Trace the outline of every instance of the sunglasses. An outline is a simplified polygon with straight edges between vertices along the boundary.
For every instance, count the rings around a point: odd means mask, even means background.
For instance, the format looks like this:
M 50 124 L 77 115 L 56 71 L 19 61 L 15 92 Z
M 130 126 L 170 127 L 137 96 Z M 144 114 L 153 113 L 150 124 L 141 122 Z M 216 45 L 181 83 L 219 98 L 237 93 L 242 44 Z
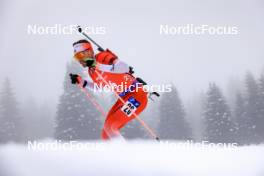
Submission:
M 93 52 L 89 50 L 84 50 L 86 51 L 79 52 L 74 55 L 74 58 L 78 61 L 84 60 L 85 59 L 91 57 L 92 54 L 93 56 Z

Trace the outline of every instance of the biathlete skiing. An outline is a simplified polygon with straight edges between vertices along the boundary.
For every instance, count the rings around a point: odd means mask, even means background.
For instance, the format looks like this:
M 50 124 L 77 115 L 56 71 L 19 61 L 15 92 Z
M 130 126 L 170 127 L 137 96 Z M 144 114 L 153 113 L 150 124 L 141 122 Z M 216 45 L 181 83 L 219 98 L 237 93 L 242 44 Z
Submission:
M 105 50 L 96 43 L 82 31 L 80 27 L 78 29 L 80 33 L 84 34 L 89 40 L 83 39 L 73 43 L 74 52 L 74 56 L 75 60 L 79 62 L 82 67 L 88 68 L 88 75 L 92 81 L 87 80 L 76 74 L 70 74 L 72 84 L 76 84 L 80 85 L 84 88 L 88 88 L 90 89 L 101 86 L 110 86 L 115 85 L 113 88 L 114 93 L 118 96 L 117 102 L 114 104 L 107 114 L 101 134 L 102 139 L 106 140 L 117 137 L 120 137 L 120 129 L 133 119 L 137 117 L 146 108 L 148 101 L 148 93 L 144 87 L 146 84 L 143 80 L 139 78 L 135 78 L 133 75 L 134 72 L 132 67 L 128 66 L 125 62 L 121 61 L 115 54 L 108 49 Z M 158 140 L 158 138 L 156 135 L 149 127 L 145 126 L 150 133 L 152 133 L 152 136 Z M 99 52 L 95 54 L 92 43 L 98 47 Z M 159 96 L 159 93 L 154 92 L 155 95 Z M 96 84 L 97 86 L 93 85 Z

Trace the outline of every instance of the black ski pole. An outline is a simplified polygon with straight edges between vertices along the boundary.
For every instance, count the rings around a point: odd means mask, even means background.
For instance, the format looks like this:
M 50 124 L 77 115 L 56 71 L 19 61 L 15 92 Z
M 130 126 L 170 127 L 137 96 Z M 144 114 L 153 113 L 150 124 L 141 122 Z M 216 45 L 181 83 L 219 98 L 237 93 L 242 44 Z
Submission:
M 106 50 L 104 49 L 90 37 L 84 32 L 83 31 L 81 27 L 82 26 L 77 26 L 77 28 L 78 32 L 82 34 L 83 35 L 88 39 L 95 45 L 98 47 L 98 51 L 102 51 L 101 52 Z

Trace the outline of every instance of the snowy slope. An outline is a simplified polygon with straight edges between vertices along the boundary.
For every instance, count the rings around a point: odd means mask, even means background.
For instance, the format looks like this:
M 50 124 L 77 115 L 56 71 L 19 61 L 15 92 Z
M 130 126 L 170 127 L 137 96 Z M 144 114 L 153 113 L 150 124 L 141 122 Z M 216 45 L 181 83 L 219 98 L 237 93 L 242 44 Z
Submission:
M 135 141 L 133 142 L 90 143 L 84 143 L 87 147 L 82 149 L 78 148 L 71 149 L 70 147 L 56 149 L 52 148 L 38 150 L 28 149 L 28 146 L 12 144 L 5 145 L 0 147 L 0 175 L 3 176 L 88 176 L 122 176 L 149 176 L 226 176 L 264 176 L 264 146 L 232 147 L 227 148 L 219 147 L 190 146 L 183 143 L 171 143 L 145 142 Z M 43 144 L 48 144 L 48 141 Z

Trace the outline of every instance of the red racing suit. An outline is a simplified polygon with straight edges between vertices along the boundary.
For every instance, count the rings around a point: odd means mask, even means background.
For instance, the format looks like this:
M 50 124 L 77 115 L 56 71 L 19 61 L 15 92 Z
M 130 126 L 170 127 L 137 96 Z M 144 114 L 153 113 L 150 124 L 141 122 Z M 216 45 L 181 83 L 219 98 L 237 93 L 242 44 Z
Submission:
M 88 70 L 89 75 L 95 84 L 103 86 L 111 84 L 122 87 L 122 91 L 115 89 L 114 91 L 120 96 L 122 100 L 118 99 L 116 103 L 112 107 L 108 113 L 103 127 L 101 135 L 102 139 L 108 139 L 114 137 L 120 136 L 119 130 L 130 121 L 142 112 L 146 107 L 148 101 L 147 92 L 143 90 L 143 85 L 137 81 L 133 75 L 129 73 L 129 68 L 126 64 L 121 61 L 111 51 L 107 50 L 97 54 L 95 57 L 96 61 L 96 67 L 90 68 Z

